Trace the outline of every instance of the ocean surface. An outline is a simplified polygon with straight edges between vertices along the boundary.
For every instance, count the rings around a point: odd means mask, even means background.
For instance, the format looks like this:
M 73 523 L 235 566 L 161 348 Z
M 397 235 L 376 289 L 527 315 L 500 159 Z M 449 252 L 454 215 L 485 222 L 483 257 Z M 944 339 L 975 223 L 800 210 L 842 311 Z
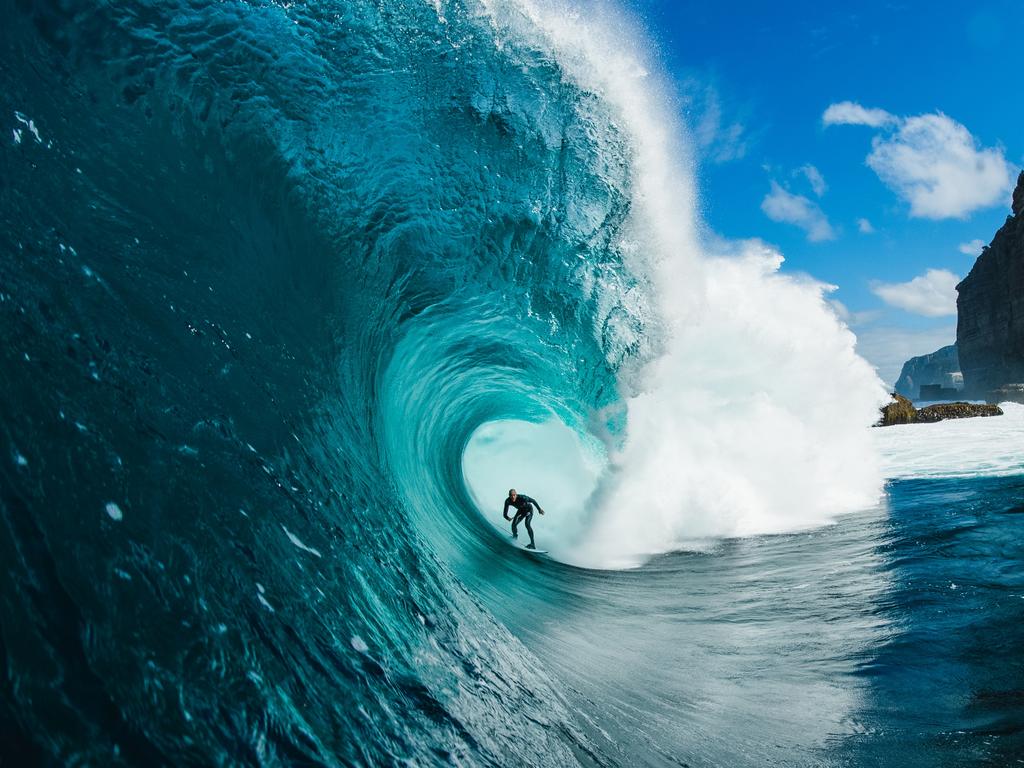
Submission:
M 3 0 L 0 76 L 0 765 L 1006 766 L 1024 764 L 1024 407 L 1006 404 L 1004 417 L 870 430 L 886 391 L 829 305 L 827 286 L 779 271 L 783 257 L 759 241 L 724 244 L 704 233 L 685 124 L 640 23 L 606 4 L 565 6 L 509 0 L 362 2 Z M 500 512 L 509 485 L 538 499 L 548 513 L 533 520 L 544 558 L 516 550 Z

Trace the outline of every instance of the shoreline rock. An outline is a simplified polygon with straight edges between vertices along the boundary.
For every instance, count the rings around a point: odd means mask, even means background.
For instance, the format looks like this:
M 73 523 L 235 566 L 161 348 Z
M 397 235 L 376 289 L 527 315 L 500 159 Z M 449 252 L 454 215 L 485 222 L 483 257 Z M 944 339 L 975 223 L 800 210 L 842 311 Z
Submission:
M 952 419 L 995 416 L 1003 415 L 1003 411 L 998 405 L 990 404 L 975 404 L 959 401 L 948 403 L 933 404 L 917 410 L 916 423 L 932 423 L 943 420 Z
M 883 426 L 890 426 L 900 424 L 914 423 L 916 416 L 916 410 L 909 399 L 895 392 L 891 393 L 893 401 L 881 408 L 881 418 L 874 426 L 878 427 Z
M 1002 409 L 992 404 L 975 404 L 964 402 L 940 403 L 927 406 L 921 409 L 915 408 L 910 400 L 896 393 L 892 393 L 893 401 L 881 408 L 881 419 L 873 426 L 880 427 L 914 423 L 933 423 L 944 420 L 964 418 L 985 417 L 1003 415 Z

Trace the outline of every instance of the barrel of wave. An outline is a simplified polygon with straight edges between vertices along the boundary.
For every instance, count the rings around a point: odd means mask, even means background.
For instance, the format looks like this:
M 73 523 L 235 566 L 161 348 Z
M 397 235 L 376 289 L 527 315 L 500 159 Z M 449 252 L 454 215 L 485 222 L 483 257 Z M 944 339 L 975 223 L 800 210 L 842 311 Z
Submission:
M 592 436 L 569 427 L 560 419 L 553 415 L 544 420 L 535 422 L 512 419 L 495 420 L 482 425 L 474 431 L 463 455 L 462 466 L 467 487 L 478 510 L 495 535 L 511 542 L 510 523 L 502 518 L 503 505 L 508 489 L 513 488 L 534 498 L 543 506 L 546 514 L 533 519 L 537 547 L 548 551 L 552 558 L 571 563 L 575 561 L 573 551 L 585 534 L 590 508 L 588 504 L 607 463 L 604 446 Z M 520 538 L 525 541 L 525 533 L 520 529 Z

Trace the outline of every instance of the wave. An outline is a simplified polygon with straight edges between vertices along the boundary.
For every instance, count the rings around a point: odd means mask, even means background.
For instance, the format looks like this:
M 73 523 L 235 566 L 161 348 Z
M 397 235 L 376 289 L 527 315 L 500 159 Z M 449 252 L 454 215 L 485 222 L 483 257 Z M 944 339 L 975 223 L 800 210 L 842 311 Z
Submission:
M 867 430 L 885 393 L 826 302 L 828 286 L 780 273 L 781 256 L 758 242 L 717 248 L 699 226 L 692 161 L 670 94 L 635 23 L 607 9 L 514 2 L 102 3 L 74 0 L 5 7 L 3 90 L 10 141 L 3 146 L 2 321 L 9 343 L 0 353 L 4 436 L 13 458 L 3 469 L 8 605 L 5 638 L 23 626 L 9 663 L 23 686 L 2 701 L 18 713 L 17 737 L 44 754 L 104 763 L 116 748 L 131 762 L 224 761 L 238 755 L 317 762 L 609 763 L 615 750 L 599 726 L 570 713 L 564 683 L 549 678 L 502 616 L 508 599 L 571 598 L 579 574 L 561 563 L 605 570 L 635 566 L 657 552 L 707 548 L 711 539 L 807 529 L 877 501 L 883 477 Z M 510 484 L 540 498 L 551 515 L 536 526 L 557 560 L 542 565 L 513 558 L 494 522 Z M 517 738 L 524 711 L 543 725 L 534 740 Z M 50 664 L 66 676 L 64 691 L 50 690 Z

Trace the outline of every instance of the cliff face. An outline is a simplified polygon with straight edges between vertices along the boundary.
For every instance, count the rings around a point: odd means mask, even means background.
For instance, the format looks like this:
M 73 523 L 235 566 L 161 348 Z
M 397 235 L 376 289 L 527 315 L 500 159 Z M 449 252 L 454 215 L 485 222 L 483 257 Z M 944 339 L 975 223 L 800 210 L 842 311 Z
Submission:
M 946 387 L 958 386 L 960 367 L 956 345 L 949 345 L 930 354 L 912 358 L 904 363 L 900 376 L 895 385 L 895 392 L 912 400 L 920 397 L 920 386 L 924 384 L 937 384 Z
M 1013 213 L 979 257 L 967 277 L 957 286 L 958 300 L 957 346 L 965 390 L 969 396 L 998 399 L 993 391 L 1024 382 L 1024 171 L 1019 176 L 1012 203 Z

